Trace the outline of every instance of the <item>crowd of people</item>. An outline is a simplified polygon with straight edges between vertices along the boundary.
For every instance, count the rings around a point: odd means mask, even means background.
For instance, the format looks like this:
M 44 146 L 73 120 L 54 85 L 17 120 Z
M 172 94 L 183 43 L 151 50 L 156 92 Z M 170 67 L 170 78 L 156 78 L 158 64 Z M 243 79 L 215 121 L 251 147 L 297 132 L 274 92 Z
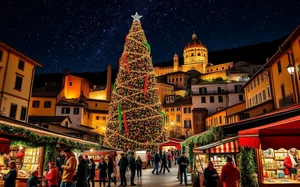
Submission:
M 104 158 L 100 159 L 99 163 L 95 163 L 95 161 L 87 156 L 78 156 L 77 161 L 74 154 L 70 149 L 66 149 L 58 155 L 56 162 L 52 162 L 48 163 L 49 168 L 48 172 L 44 172 L 43 177 L 38 177 L 40 176 L 37 170 L 32 171 L 30 177 L 27 182 L 27 187 L 36 187 L 40 186 L 57 187 L 95 187 L 95 178 L 96 174 L 95 170 L 98 169 L 99 181 L 99 187 L 106 187 L 106 183 L 108 183 L 108 187 L 112 184 L 117 185 L 117 176 L 120 175 L 120 182 L 119 186 L 127 186 L 126 172 L 130 172 L 130 186 L 137 186 L 134 182 L 136 175 L 139 181 L 142 177 L 142 173 L 143 163 L 139 155 L 136 159 L 134 152 L 122 153 L 119 162 L 116 163 L 109 154 L 107 163 Z M 178 179 L 181 185 L 184 182 L 187 186 L 187 169 L 189 162 L 186 152 L 181 154 L 177 149 L 162 152 L 158 151 L 151 151 L 147 153 L 147 167 L 152 165 L 154 169 L 153 169 L 152 173 L 158 175 L 160 173 L 164 174 L 166 171 L 170 172 L 169 168 L 178 164 Z M 17 170 L 15 161 L 11 160 L 8 165 L 10 170 L 7 174 L 3 176 L 4 183 L 4 187 L 16 187 Z M 117 173 L 117 167 L 119 167 L 119 173 Z

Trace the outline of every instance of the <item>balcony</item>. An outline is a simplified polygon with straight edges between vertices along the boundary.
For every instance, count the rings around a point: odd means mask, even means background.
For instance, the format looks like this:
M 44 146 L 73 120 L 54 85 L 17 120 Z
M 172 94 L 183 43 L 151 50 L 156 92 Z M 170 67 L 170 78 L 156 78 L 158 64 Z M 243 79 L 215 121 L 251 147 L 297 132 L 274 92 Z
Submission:
M 289 106 L 290 105 L 294 104 L 294 100 L 292 92 L 291 94 L 289 94 L 284 97 L 279 99 L 279 107 Z

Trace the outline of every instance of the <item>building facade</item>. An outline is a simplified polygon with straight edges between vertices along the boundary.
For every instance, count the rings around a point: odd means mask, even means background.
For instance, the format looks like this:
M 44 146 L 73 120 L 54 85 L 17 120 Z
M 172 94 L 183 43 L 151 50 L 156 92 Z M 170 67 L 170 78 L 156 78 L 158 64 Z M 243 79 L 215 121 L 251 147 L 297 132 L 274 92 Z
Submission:
M 6 116 L 14 119 L 22 121 L 27 122 L 28 111 L 33 83 L 34 76 L 35 72 L 35 67 L 42 67 L 41 64 L 16 50 L 1 42 L 0 43 L 0 115 Z

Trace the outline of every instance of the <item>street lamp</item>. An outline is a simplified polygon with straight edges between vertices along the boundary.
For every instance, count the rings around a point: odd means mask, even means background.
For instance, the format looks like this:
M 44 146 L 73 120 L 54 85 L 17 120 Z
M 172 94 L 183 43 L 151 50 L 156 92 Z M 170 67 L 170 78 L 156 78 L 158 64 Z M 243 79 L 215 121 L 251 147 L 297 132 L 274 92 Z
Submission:
M 174 125 L 174 122 L 172 121 L 169 123 L 172 125 Z
M 295 70 L 294 66 L 291 64 L 290 63 L 287 67 L 288 73 L 291 75 L 293 75 L 295 71 Z

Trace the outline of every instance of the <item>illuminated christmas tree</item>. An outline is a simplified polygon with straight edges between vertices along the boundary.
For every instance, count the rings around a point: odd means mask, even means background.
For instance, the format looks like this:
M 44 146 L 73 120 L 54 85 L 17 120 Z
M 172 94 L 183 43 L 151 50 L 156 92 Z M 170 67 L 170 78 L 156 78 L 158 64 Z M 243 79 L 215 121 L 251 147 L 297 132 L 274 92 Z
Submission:
M 122 149 L 122 150 L 151 149 L 155 148 L 160 143 L 164 142 L 166 138 L 165 121 L 165 115 L 162 111 L 161 105 L 159 101 L 159 92 L 151 58 L 150 55 L 151 50 L 146 38 L 139 19 L 142 17 L 136 13 L 133 17 L 134 19 L 128 35 L 126 35 L 124 49 L 119 61 L 119 71 L 115 82 L 110 104 L 108 122 L 106 126 L 106 131 L 104 143 L 105 146 Z

